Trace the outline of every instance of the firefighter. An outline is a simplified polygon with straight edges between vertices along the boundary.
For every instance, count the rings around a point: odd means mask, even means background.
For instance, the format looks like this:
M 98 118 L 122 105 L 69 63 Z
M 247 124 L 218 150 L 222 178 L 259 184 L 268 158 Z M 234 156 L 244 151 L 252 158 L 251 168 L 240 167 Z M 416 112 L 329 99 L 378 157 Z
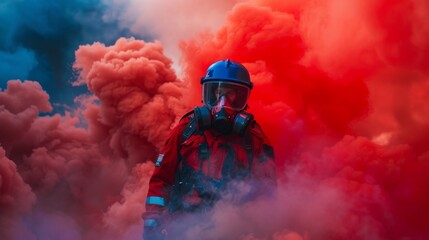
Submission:
M 264 190 L 276 187 L 274 156 L 273 149 L 261 128 L 254 119 L 253 115 L 245 111 L 248 107 L 247 100 L 253 86 L 247 69 L 239 63 L 228 60 L 214 62 L 208 69 L 205 76 L 201 80 L 203 91 L 202 95 L 204 106 L 199 106 L 184 116 L 173 130 L 156 160 L 154 173 L 150 181 L 146 204 L 146 211 L 143 215 L 144 223 L 144 239 L 163 239 L 165 231 L 162 226 L 166 216 L 179 212 L 195 212 L 210 208 L 218 200 L 222 197 L 222 193 L 231 181 L 253 181 L 261 183 L 254 193 L 263 195 Z

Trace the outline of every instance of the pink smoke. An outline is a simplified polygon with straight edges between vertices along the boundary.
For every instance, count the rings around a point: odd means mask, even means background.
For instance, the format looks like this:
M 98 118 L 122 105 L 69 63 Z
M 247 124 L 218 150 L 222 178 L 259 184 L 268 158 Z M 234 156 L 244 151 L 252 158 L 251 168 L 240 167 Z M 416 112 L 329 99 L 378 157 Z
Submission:
M 6 158 L 12 159 L 18 166 L 19 175 L 15 170 L 16 183 L 7 181 L 10 173 L 2 185 L 1 198 L 8 198 L 11 204 L 1 205 L 2 211 L 12 207 L 19 215 L 13 219 L 10 213 L 4 220 L 14 226 L 24 220 L 25 224 L 18 225 L 29 233 L 25 238 L 49 238 L 61 233 L 67 235 L 69 239 L 117 239 L 128 235 L 130 239 L 141 235 L 141 215 L 147 190 L 147 183 L 153 166 L 148 163 L 153 159 L 173 125 L 187 108 L 180 102 L 184 84 L 177 80 L 169 59 L 164 56 L 160 45 L 131 39 L 119 39 L 115 45 L 110 47 L 97 43 L 91 46 L 82 46 L 76 53 L 76 68 L 80 70 L 80 77 L 77 84 L 86 84 L 95 96 L 82 96 L 78 98 L 81 108 L 64 116 L 56 115 L 42 117 L 38 116 L 41 111 L 52 111 L 47 95 L 36 82 L 9 81 L 7 90 L 0 93 L 1 105 L 1 143 L 6 150 L 6 157 L 1 159 L 8 164 L 14 164 Z M 9 193 L 15 184 L 18 188 L 18 183 L 27 187 L 30 203 L 23 201 L 20 192 L 27 193 L 23 190 L 16 190 L 16 196 Z M 1 235 L 14 236 L 21 231 L 11 227 L 1 229 Z M 85 124 L 88 128 L 80 128 L 80 124 Z
M 3 239 L 13 239 L 19 237 L 26 237 L 27 233 L 22 225 L 21 220 L 22 216 L 29 213 L 35 201 L 35 196 L 29 185 L 25 183 L 20 175 L 17 171 L 16 164 L 6 157 L 4 149 L 0 147 L 0 208 L 1 212 L 0 221 L 0 229 L 9 229 L 9 231 L 0 231 L 0 237 Z
M 178 0 L 174 1 L 162 0 L 155 1 L 145 0 L 128 0 L 124 1 L 113 1 L 108 5 L 109 9 L 110 17 L 119 16 L 119 21 L 133 32 L 133 33 L 151 37 L 151 38 L 162 42 L 166 54 L 174 60 L 175 68 L 180 71 L 179 62 L 181 53 L 178 47 L 178 42 L 191 37 L 201 32 L 214 30 L 221 26 L 228 11 L 241 0 L 219 0 L 214 3 L 208 0 L 193 1 L 185 0 Z

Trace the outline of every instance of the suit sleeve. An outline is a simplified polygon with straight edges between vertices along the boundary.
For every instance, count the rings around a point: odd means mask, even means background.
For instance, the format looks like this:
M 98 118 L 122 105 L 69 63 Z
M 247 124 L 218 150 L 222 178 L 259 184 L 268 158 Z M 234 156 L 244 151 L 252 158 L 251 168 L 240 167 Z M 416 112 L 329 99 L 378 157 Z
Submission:
M 174 182 L 175 174 L 178 163 L 179 155 L 179 148 L 181 143 L 182 133 L 187 124 L 186 118 L 180 122 L 171 132 L 169 137 L 157 158 L 155 164 L 155 169 L 149 183 L 149 187 L 146 202 L 146 211 L 143 215 L 144 223 L 145 227 L 155 227 L 160 224 L 160 221 L 166 211 L 166 207 L 169 199 L 170 188 Z

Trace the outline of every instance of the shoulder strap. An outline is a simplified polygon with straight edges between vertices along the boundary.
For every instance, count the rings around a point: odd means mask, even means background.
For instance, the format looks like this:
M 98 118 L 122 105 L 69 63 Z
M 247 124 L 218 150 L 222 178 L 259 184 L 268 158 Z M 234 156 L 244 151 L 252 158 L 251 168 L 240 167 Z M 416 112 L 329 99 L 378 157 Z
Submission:
M 182 134 L 182 142 L 186 141 L 188 138 L 194 134 L 197 128 L 196 127 L 196 121 L 194 116 L 191 116 L 190 119 L 189 123 L 187 125 Z M 191 114 L 187 114 L 188 116 Z
M 252 133 L 250 129 L 249 129 L 245 132 L 244 137 L 244 148 L 246 152 L 248 158 L 249 170 L 250 171 L 252 166 L 253 160 L 253 154 L 254 146 Z M 250 127 L 252 127 L 251 125 Z
M 186 114 L 182 116 L 180 120 L 182 120 L 187 117 L 193 114 L 194 112 L 194 110 L 192 110 L 186 113 Z

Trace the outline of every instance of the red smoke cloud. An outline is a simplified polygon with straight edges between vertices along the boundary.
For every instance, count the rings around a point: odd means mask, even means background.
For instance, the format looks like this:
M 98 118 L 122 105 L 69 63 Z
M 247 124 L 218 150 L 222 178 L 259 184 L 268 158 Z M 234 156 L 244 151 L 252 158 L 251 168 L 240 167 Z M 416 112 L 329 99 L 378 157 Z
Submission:
M 0 197 L 6 202 L 0 206 L 2 211 L 11 211 L 1 224 L 1 236 L 11 236 L 6 239 L 45 239 L 61 234 L 67 239 L 117 239 L 128 235 L 132 238 L 141 235 L 141 220 L 148 180 L 153 166 L 145 162 L 152 160 L 168 134 L 171 127 L 186 110 L 180 100 L 183 90 L 183 83 L 179 82 L 170 66 L 172 62 L 163 55 L 161 46 L 156 43 L 146 43 L 132 39 L 119 39 L 114 46 L 108 47 L 98 43 L 88 46 L 82 46 L 76 53 L 76 68 L 80 70 L 80 77 L 76 84 L 86 84 L 95 96 L 81 96 L 78 100 L 82 107 L 76 111 L 62 116 L 58 115 L 39 117 L 39 113 L 52 110 L 48 96 L 36 82 L 9 81 L 7 90 L 0 93 L 1 107 L 1 143 L 6 151 L 0 161 L 9 168 L 1 171 L 2 177 Z M 20 237 L 21 230 L 8 225 L 20 227 L 29 234 Z M 14 168 L 14 164 L 8 159 L 13 159 L 18 169 Z M 88 128 L 78 127 L 84 123 Z M 133 224 L 139 228 L 132 229 Z
M 110 146 L 124 157 L 128 156 L 132 150 L 123 149 L 133 147 L 143 153 L 136 155 L 133 163 L 142 161 L 141 156 L 148 156 L 147 152 L 154 152 L 153 146 L 158 148 L 162 145 L 174 123 L 187 109 L 180 101 L 182 97 L 184 86 L 176 77 L 175 73 L 171 67 L 172 61 L 162 54 L 162 46 L 158 43 L 146 43 L 142 41 L 119 39 L 113 47 L 107 47 L 99 43 L 80 47 L 76 54 L 75 68 L 80 69 L 81 74 L 77 84 L 87 84 L 89 89 L 100 100 L 99 117 L 89 125 L 89 129 L 98 130 L 105 127 L 115 127 L 110 133 L 112 137 Z M 150 149 L 141 149 L 148 145 Z
M 140 215 L 143 211 L 147 185 L 152 169 L 151 162 L 177 119 L 201 100 L 200 78 L 211 62 L 227 58 L 241 62 L 247 66 L 255 83 L 249 103 L 251 111 L 267 133 L 275 148 L 280 179 L 278 198 L 262 200 L 236 207 L 226 202 L 219 203 L 209 217 L 213 225 L 207 229 L 192 225 L 186 233 L 189 239 L 424 239 L 429 236 L 428 178 L 429 164 L 429 115 L 428 103 L 429 25 L 425 19 L 429 11 L 429 5 L 423 0 L 380 0 L 373 2 L 329 0 L 323 1 L 295 1 L 251 0 L 236 5 L 228 14 L 225 24 L 215 32 L 205 32 L 181 43 L 184 79 L 177 79 L 170 59 L 163 54 L 161 43 L 148 43 L 133 39 L 119 39 L 112 47 L 97 43 L 80 47 L 76 52 L 75 68 L 80 70 L 78 84 L 86 84 L 94 96 L 80 96 L 81 108 L 64 116 L 59 115 L 40 117 L 38 113 L 52 111 L 48 96 L 36 82 L 9 81 L 7 89 L 0 93 L 0 213 L 0 237 L 7 239 L 48 239 L 61 234 L 66 239 L 139 239 L 142 231 Z
M 229 15 L 226 24 L 215 33 L 202 35 L 182 44 L 184 64 L 190 80 L 198 87 L 196 79 L 203 74 L 203 70 L 214 60 L 229 58 L 242 62 L 249 68 L 255 85 L 249 106 L 273 142 L 285 182 L 281 183 L 281 202 L 276 209 L 287 208 L 280 216 L 272 212 L 271 224 L 278 224 L 277 234 L 282 235 L 280 229 L 285 229 L 287 234 L 293 232 L 305 239 L 399 239 L 405 237 L 424 240 L 428 235 L 429 222 L 427 202 L 429 197 L 425 187 L 429 181 L 425 174 L 428 170 L 428 130 L 429 117 L 427 113 L 428 89 L 428 57 L 427 24 L 423 23 L 422 13 L 429 11 L 428 5 L 420 1 L 404 1 L 363 3 L 359 1 L 309 1 L 303 2 L 265 1 L 253 1 L 253 3 L 236 5 Z M 261 217 L 257 214 L 251 219 L 242 215 L 248 222 Z M 338 207 L 330 206 L 328 201 L 335 203 Z M 305 192 L 312 188 L 312 195 Z M 257 210 L 247 209 L 250 214 Z
M 18 233 L 22 227 L 20 221 L 22 216 L 31 211 L 32 206 L 35 200 L 35 196 L 29 185 L 25 183 L 17 171 L 16 164 L 6 157 L 4 149 L 0 147 L 0 177 L 1 181 L 0 190 L 0 208 L 2 213 L 0 217 L 0 225 L 1 229 L 8 229 L 11 231 L 0 231 L 0 237 L 3 239 L 13 239 L 17 236 L 14 232 Z M 20 234 L 25 235 L 25 232 Z

